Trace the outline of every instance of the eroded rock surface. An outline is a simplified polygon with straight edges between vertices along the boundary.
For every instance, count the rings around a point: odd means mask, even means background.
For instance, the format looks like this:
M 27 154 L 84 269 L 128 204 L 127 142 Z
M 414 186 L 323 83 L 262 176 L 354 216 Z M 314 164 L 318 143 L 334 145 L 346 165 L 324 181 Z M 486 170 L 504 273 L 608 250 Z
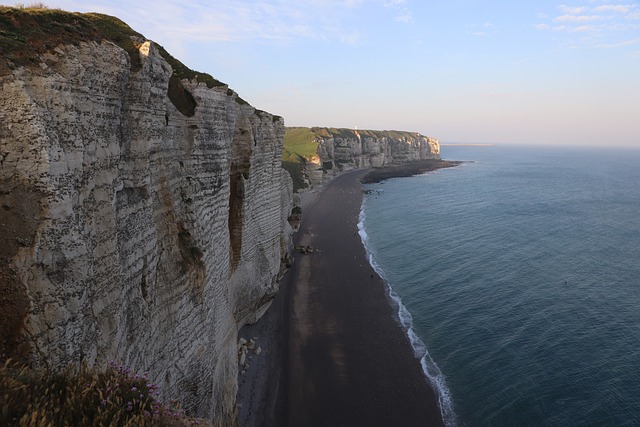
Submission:
M 305 159 L 305 176 L 310 187 L 317 187 L 327 180 L 333 178 L 337 173 L 347 170 L 371 167 L 380 167 L 407 162 L 440 158 L 440 145 L 437 139 L 414 132 L 340 129 L 330 128 L 310 128 L 315 135 L 315 140 L 318 144 L 317 155 L 312 158 Z
M 280 168 L 284 120 L 246 105 L 226 85 L 211 87 L 193 80 L 176 81 L 172 68 L 150 41 L 139 40 L 140 67 L 132 67 L 129 53 L 111 42 L 92 40 L 54 46 L 28 65 L 2 64 L 0 82 L 0 292 L 1 357 L 25 358 L 35 365 L 60 366 L 80 362 L 103 367 L 110 359 L 140 372 L 147 371 L 168 399 L 179 399 L 192 414 L 213 419 L 222 426 L 234 422 L 238 370 L 237 335 L 239 327 L 256 318 L 279 288 L 276 279 L 290 243 L 291 178 Z M 170 90 L 180 93 L 170 99 Z

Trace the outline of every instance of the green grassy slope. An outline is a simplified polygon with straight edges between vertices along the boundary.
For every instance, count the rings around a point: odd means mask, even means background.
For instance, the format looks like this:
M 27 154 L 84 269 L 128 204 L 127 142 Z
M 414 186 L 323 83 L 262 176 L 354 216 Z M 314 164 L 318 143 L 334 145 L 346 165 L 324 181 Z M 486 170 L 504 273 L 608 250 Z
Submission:
M 316 155 L 318 146 L 317 137 L 318 136 L 311 128 L 287 128 L 285 134 L 283 152 L 283 160 L 297 160 L 298 156 L 301 156 L 305 158 L 310 158 Z
M 373 137 L 371 138 L 387 138 L 399 140 L 416 137 L 417 133 L 413 132 L 389 130 L 357 130 L 342 128 L 316 127 L 309 128 L 301 127 L 292 127 L 286 129 L 284 140 L 283 154 L 282 156 L 283 166 L 292 176 L 294 183 L 294 190 L 307 187 L 303 179 L 303 170 L 307 160 L 316 155 L 319 140 L 332 138 L 357 139 L 356 131 L 361 138 Z
M 97 13 L 78 13 L 39 7 L 12 7 L 0 6 L 0 75 L 8 74 L 17 67 L 38 67 L 41 61 L 40 55 L 46 52 L 51 52 L 57 46 L 63 44 L 77 45 L 82 42 L 93 42 L 111 41 L 129 54 L 131 70 L 135 72 L 139 71 L 142 65 L 139 52 L 140 43 L 146 40 L 144 36 L 130 28 L 126 23 L 115 17 Z M 195 79 L 211 88 L 226 85 L 206 73 L 194 71 L 172 56 L 161 46 L 156 44 L 161 56 L 171 65 L 173 72 L 169 84 L 168 96 L 177 108 L 186 116 L 192 116 L 196 105 L 190 94 L 186 92 L 181 82 L 182 79 Z M 245 104 L 247 103 L 228 88 L 227 94 L 235 96 L 236 103 Z
M 140 70 L 139 40 L 145 40 L 144 36 L 134 30 L 118 18 L 98 13 L 83 13 L 69 12 L 58 9 L 38 8 L 20 8 L 0 6 L 0 52 L 4 63 L 7 59 L 17 65 L 37 64 L 38 55 L 51 50 L 60 44 L 76 44 L 83 42 L 108 40 L 124 49 L 130 55 L 132 71 Z M 199 82 L 205 82 L 208 87 L 221 86 L 225 84 L 204 73 L 200 73 L 190 69 L 173 57 L 161 46 L 156 44 L 165 60 L 173 67 L 175 77 L 181 78 L 197 78 Z
M 317 135 L 309 128 L 287 128 L 285 132 L 282 159 L 282 165 L 289 173 L 293 179 L 294 191 L 308 187 L 303 179 L 303 170 L 308 159 L 316 155 L 318 146 Z

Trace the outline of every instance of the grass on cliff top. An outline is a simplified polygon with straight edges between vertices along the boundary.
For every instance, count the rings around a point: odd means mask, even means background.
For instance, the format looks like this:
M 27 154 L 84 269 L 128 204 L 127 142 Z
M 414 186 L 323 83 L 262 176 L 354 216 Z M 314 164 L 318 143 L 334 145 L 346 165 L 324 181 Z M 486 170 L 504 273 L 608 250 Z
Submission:
M 342 128 L 316 127 L 309 128 L 303 127 L 292 127 L 286 129 L 284 140 L 284 144 L 282 158 L 283 166 L 290 174 L 294 182 L 294 190 L 306 188 L 306 184 L 303 178 L 304 168 L 309 159 L 317 154 L 318 144 L 321 139 L 337 138 L 348 139 L 357 139 L 357 134 L 362 138 L 370 137 L 375 138 L 389 138 L 395 140 L 401 140 L 415 137 L 420 135 L 414 132 L 387 130 L 380 131 L 376 130 L 357 130 Z
M 0 53 L 4 62 L 8 60 L 18 65 L 26 65 L 39 63 L 38 56 L 43 53 L 50 51 L 60 44 L 78 44 L 82 42 L 108 40 L 121 47 L 128 52 L 131 59 L 133 68 L 140 68 L 138 47 L 131 36 L 141 38 L 143 36 L 133 30 L 121 20 L 107 15 L 89 13 L 85 14 L 63 11 L 59 9 L 37 8 L 18 8 L 1 6 L 0 11 Z
M 112 363 L 104 372 L 85 369 L 68 369 L 62 372 L 55 373 L 16 367 L 6 364 L 0 368 L 0 425 L 5 426 L 163 426 L 187 426 L 210 425 L 203 420 L 187 417 L 182 409 L 175 404 L 166 405 L 158 401 L 158 389 L 156 385 L 149 383 L 145 375 L 133 375 L 129 370 Z
M 135 31 L 120 19 L 112 16 L 96 13 L 78 13 L 40 7 L 12 7 L 0 6 L 0 63 L 6 66 L 7 59 L 16 65 L 38 65 L 40 54 L 50 51 L 60 44 L 78 44 L 82 42 L 108 40 L 124 49 L 130 57 L 132 70 L 137 72 L 141 67 L 139 51 L 140 42 L 146 40 L 143 35 Z M 156 44 L 162 56 L 172 67 L 174 76 L 180 79 L 194 79 L 205 84 L 209 87 L 227 86 L 210 75 L 192 70 L 171 55 L 161 46 Z M 244 102 L 238 98 L 238 102 Z
M 285 132 L 283 151 L 283 160 L 296 160 L 300 156 L 306 159 L 308 159 L 316 155 L 318 146 L 317 135 L 309 128 L 287 128 Z
M 309 129 L 322 138 L 334 138 L 353 139 L 357 138 L 356 133 L 362 138 L 364 137 L 381 138 L 388 138 L 396 140 L 400 140 L 408 138 L 412 138 L 418 136 L 419 134 L 415 132 L 388 130 L 358 130 L 342 128 L 313 127 Z
M 282 160 L 292 162 L 299 162 L 305 159 L 309 159 L 317 154 L 319 140 L 333 138 L 356 139 L 356 132 L 360 137 L 387 138 L 398 140 L 415 137 L 420 135 L 414 132 L 396 131 L 358 130 L 339 128 L 313 127 L 314 128 L 298 127 L 291 127 L 286 129 L 285 133 Z
M 316 134 L 308 128 L 288 128 L 285 130 L 284 143 L 282 157 L 282 167 L 288 171 L 292 178 L 293 182 L 294 191 L 306 188 L 307 184 L 303 178 L 306 161 L 317 154 L 318 143 Z

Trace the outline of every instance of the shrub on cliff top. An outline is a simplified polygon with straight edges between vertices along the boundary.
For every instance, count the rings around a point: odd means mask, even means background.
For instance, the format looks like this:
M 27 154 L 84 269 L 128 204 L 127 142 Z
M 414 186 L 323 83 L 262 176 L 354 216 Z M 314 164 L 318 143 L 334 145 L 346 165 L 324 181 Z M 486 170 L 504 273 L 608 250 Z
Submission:
M 21 9 L 48 9 L 48 7 L 45 3 L 41 2 L 34 2 L 27 5 L 23 3 L 16 3 L 14 7 Z
M 94 41 L 109 40 L 126 50 L 131 58 L 131 65 L 134 70 L 140 69 L 140 62 L 138 48 L 132 37 L 143 37 L 122 21 L 114 17 L 100 14 L 90 13 L 85 14 L 68 12 L 58 9 L 50 9 L 45 7 L 36 6 L 18 7 L 10 7 L 0 6 L 0 54 L 2 54 L 2 63 L 8 60 L 17 65 L 39 65 L 39 54 L 52 50 L 60 44 L 75 44 L 85 41 Z
M 132 375 L 129 370 L 111 363 L 104 372 L 85 369 L 68 369 L 62 372 L 56 373 L 19 368 L 6 364 L 0 371 L 0 425 L 7 426 L 27 425 L 32 426 L 185 426 L 205 425 L 204 421 L 186 417 L 183 411 L 176 405 L 164 405 L 157 400 L 158 392 L 157 386 L 148 382 L 146 375 Z
M 39 65 L 38 55 L 51 50 L 60 44 L 73 44 L 85 41 L 94 41 L 109 40 L 124 49 L 130 55 L 132 71 L 140 70 L 141 64 L 138 49 L 140 44 L 135 40 L 145 40 L 144 36 L 116 17 L 98 13 L 81 13 L 69 12 L 58 9 L 50 9 L 42 3 L 33 3 L 29 5 L 19 4 L 14 7 L 0 6 L 0 53 L 4 60 L 8 59 L 19 65 Z M 162 56 L 172 66 L 176 79 L 196 79 L 209 87 L 226 86 L 208 74 L 191 70 L 172 56 L 161 46 L 156 44 Z

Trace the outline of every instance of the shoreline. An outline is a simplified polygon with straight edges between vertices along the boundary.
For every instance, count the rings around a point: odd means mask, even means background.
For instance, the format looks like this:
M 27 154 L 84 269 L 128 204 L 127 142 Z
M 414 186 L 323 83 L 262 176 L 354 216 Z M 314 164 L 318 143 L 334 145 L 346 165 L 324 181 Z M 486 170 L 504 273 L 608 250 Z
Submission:
M 458 166 L 464 162 L 460 161 L 453 161 L 437 159 L 428 159 L 426 160 L 414 161 L 382 167 L 369 169 L 369 172 L 362 178 L 362 184 L 367 184 L 378 183 L 389 179 L 415 176 L 440 169 Z
M 364 176 L 384 170 L 384 179 L 415 175 L 426 171 L 401 166 L 397 167 L 353 170 L 340 174 L 307 200 L 299 230 L 294 236 L 294 245 L 313 248 L 308 254 L 294 253 L 295 262 L 280 282 L 280 290 L 268 311 L 258 323 L 241 328 L 239 337 L 256 338 L 256 345 L 262 346 L 262 355 L 249 358 L 250 367 L 239 377 L 238 418 L 240 426 L 303 425 L 410 425 L 443 426 L 437 393 L 427 377 L 388 294 L 388 286 L 369 263 L 365 246 L 358 231 L 362 206 Z M 457 162 L 429 161 L 429 170 L 455 166 Z M 415 171 L 407 176 L 408 169 Z
M 426 345 L 419 336 L 415 333 L 412 316 L 395 290 L 387 280 L 383 279 L 389 303 L 393 307 L 395 314 L 394 318 L 401 327 L 406 335 L 414 351 L 414 355 L 421 363 L 423 374 L 428 383 L 434 388 L 438 399 L 438 405 L 443 421 L 446 426 L 456 425 L 456 415 L 454 413 L 449 391 L 444 380 L 444 376 L 430 354 Z M 364 204 L 363 204 L 361 216 L 358 225 L 359 232 L 369 261 L 374 269 L 380 277 L 384 277 L 384 273 L 375 261 L 368 245 L 368 237 L 364 223 Z

